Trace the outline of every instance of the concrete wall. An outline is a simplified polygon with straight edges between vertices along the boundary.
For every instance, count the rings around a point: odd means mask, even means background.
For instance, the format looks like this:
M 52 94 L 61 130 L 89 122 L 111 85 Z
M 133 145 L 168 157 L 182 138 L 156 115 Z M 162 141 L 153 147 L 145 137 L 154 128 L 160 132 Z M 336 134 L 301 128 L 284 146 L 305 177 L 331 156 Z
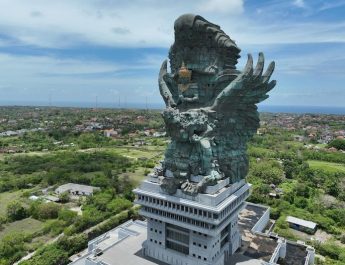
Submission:
M 315 256 L 315 249 L 311 247 L 308 247 L 307 250 L 308 253 L 307 256 L 305 263 L 305 265 L 310 265 L 314 264 Z
M 272 264 L 276 264 L 279 258 L 285 258 L 286 252 L 286 241 L 283 239 L 278 239 L 278 244 L 271 258 L 269 263 Z
M 224 254 L 220 254 L 214 261 L 205 261 L 202 259 L 198 259 L 198 257 L 195 258 L 169 249 L 165 249 L 161 247 L 158 247 L 150 242 L 146 241 L 144 245 L 145 249 L 145 255 L 162 261 L 171 265 L 223 265 L 224 258 Z M 205 254 L 204 252 L 203 255 Z
M 147 222 L 147 236 L 148 234 L 147 240 L 157 245 L 165 247 L 165 232 L 166 234 L 165 227 L 165 223 L 156 219 L 148 219 Z
M 265 228 L 268 224 L 270 219 L 270 208 L 268 207 L 263 206 L 255 204 L 256 207 L 261 207 L 267 209 L 258 221 L 253 227 L 251 230 L 254 233 L 262 233 Z M 254 204 L 247 202 L 247 204 L 251 205 L 255 205 Z
M 187 200 L 191 202 L 196 202 L 202 205 L 207 206 L 211 206 L 215 207 L 223 202 L 224 200 L 229 199 L 230 196 L 234 194 L 241 189 L 245 189 L 246 190 L 250 188 L 250 184 L 247 183 L 243 180 L 230 185 L 226 189 L 221 192 L 214 194 L 201 194 L 201 193 L 196 196 L 191 196 L 184 194 L 181 190 L 177 190 L 176 194 L 173 196 L 168 195 L 162 191 L 158 183 L 153 182 L 148 180 L 144 180 L 140 186 L 140 188 L 134 189 L 134 193 L 138 194 L 138 193 L 146 191 L 146 192 L 155 193 L 161 197 L 161 198 L 165 197 L 167 199 L 172 202 L 177 202 L 182 199 Z M 211 187 L 212 193 L 216 192 L 212 188 Z M 222 187 L 223 183 L 216 187 Z M 244 193 L 240 191 L 239 193 Z

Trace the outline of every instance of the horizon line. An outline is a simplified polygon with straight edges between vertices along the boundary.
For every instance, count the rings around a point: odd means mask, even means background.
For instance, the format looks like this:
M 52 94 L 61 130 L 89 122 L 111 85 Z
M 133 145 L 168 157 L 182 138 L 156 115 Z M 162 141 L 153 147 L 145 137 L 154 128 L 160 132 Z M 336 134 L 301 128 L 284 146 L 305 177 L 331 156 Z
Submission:
M 27 101 L 27 105 L 25 102 L 12 101 L 0 101 L 0 107 L 27 107 L 50 108 L 61 108 L 104 109 L 131 110 L 162 110 L 166 107 L 164 103 L 157 103 L 149 104 L 142 102 L 129 102 L 120 105 L 112 103 L 106 102 L 97 102 L 97 105 L 93 102 L 62 101 L 60 102 L 50 103 L 39 101 L 33 102 Z M 345 106 L 323 106 L 301 105 L 282 105 L 258 104 L 258 111 L 261 113 L 280 113 L 303 114 L 345 115 Z

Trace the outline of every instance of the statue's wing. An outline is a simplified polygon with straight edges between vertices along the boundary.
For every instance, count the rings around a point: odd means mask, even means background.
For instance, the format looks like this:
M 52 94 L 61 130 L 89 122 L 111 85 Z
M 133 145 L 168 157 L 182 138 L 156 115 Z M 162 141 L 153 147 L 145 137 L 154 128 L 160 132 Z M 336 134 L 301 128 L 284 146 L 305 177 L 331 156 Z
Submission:
M 243 72 L 237 76 L 237 78 L 233 81 L 219 93 L 210 109 L 239 109 L 255 107 L 253 106 L 269 97 L 267 94 L 276 84 L 275 80 L 268 82 L 274 70 L 275 65 L 272 61 L 263 75 L 264 61 L 264 57 L 263 53 L 259 53 L 258 62 L 254 70 L 253 67 L 253 60 L 251 55 L 249 53 L 247 63 Z
M 164 78 L 166 76 L 167 72 L 167 60 L 164 60 L 160 69 L 159 76 L 159 81 L 158 79 L 159 84 L 159 88 L 160 92 L 161 95 L 164 100 L 167 107 L 174 106 L 176 105 L 175 100 L 174 102 L 173 96 Z

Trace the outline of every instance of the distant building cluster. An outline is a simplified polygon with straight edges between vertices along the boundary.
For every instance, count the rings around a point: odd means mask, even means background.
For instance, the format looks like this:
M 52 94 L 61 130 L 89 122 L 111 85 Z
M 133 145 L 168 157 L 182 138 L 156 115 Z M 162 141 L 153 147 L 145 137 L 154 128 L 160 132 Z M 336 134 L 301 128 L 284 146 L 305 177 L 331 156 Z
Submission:
M 18 136 L 22 135 L 26 133 L 33 132 L 43 131 L 46 129 L 40 128 L 35 128 L 33 129 L 22 129 L 14 131 L 8 130 L 9 131 L 0 132 L 0 137 L 5 137 Z
M 270 130 L 276 128 L 281 128 L 291 132 L 295 132 L 294 136 L 294 140 L 300 142 L 304 143 L 327 144 L 336 139 L 345 139 L 345 130 L 340 128 L 336 124 L 343 124 L 345 121 L 345 116 L 337 115 L 328 115 L 306 114 L 297 114 L 279 113 L 277 114 L 264 114 L 262 119 L 260 123 L 261 127 L 258 129 L 257 134 L 262 135 L 266 133 Z M 333 148 L 328 151 L 338 151 Z M 331 126 L 332 123 L 336 126 Z

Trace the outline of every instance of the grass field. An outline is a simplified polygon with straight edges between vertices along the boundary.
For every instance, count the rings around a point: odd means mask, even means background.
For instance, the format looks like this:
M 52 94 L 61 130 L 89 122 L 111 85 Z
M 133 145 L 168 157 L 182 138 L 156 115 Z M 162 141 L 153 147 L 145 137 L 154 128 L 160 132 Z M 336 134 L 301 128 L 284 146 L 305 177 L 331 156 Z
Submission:
M 258 157 L 275 157 L 275 152 L 270 149 L 264 148 L 263 147 L 249 146 L 248 148 L 248 152 L 249 156 Z
M 27 218 L 22 220 L 13 222 L 8 224 L 4 225 L 4 229 L 0 231 L 0 240 L 6 235 L 13 232 L 29 234 L 35 233 L 43 228 L 43 223 L 37 220 L 31 218 Z
M 6 213 L 7 205 L 11 202 L 19 199 L 23 192 L 21 191 L 15 191 L 13 192 L 8 192 L 0 193 L 0 215 L 5 215 Z
M 117 146 L 115 147 L 109 147 L 93 148 L 78 150 L 81 152 L 87 152 L 104 151 L 113 152 L 128 158 L 132 159 L 145 158 L 149 159 L 163 153 L 166 147 L 156 146 L 135 147 L 131 146 Z
M 320 148 L 326 148 L 327 146 L 327 144 L 315 144 L 315 146 L 318 146 Z
M 146 177 L 145 172 L 145 168 L 141 167 L 140 167 L 133 173 L 134 172 L 129 172 L 123 173 L 122 172 L 121 177 L 126 177 L 133 181 L 134 185 L 137 186 L 139 185 L 141 181 L 143 181 Z
M 302 142 L 294 141 L 283 141 L 283 144 L 289 145 L 295 147 L 303 147 L 304 144 Z
M 338 172 L 344 172 L 345 174 L 345 164 L 335 163 L 322 161 L 314 160 L 307 160 L 308 163 L 311 168 L 325 171 L 333 173 Z
M 164 152 L 160 149 L 150 150 L 129 148 L 123 147 L 119 147 L 114 150 L 115 151 L 119 154 L 129 158 L 136 159 L 141 158 L 145 158 L 149 159 L 162 153 Z

